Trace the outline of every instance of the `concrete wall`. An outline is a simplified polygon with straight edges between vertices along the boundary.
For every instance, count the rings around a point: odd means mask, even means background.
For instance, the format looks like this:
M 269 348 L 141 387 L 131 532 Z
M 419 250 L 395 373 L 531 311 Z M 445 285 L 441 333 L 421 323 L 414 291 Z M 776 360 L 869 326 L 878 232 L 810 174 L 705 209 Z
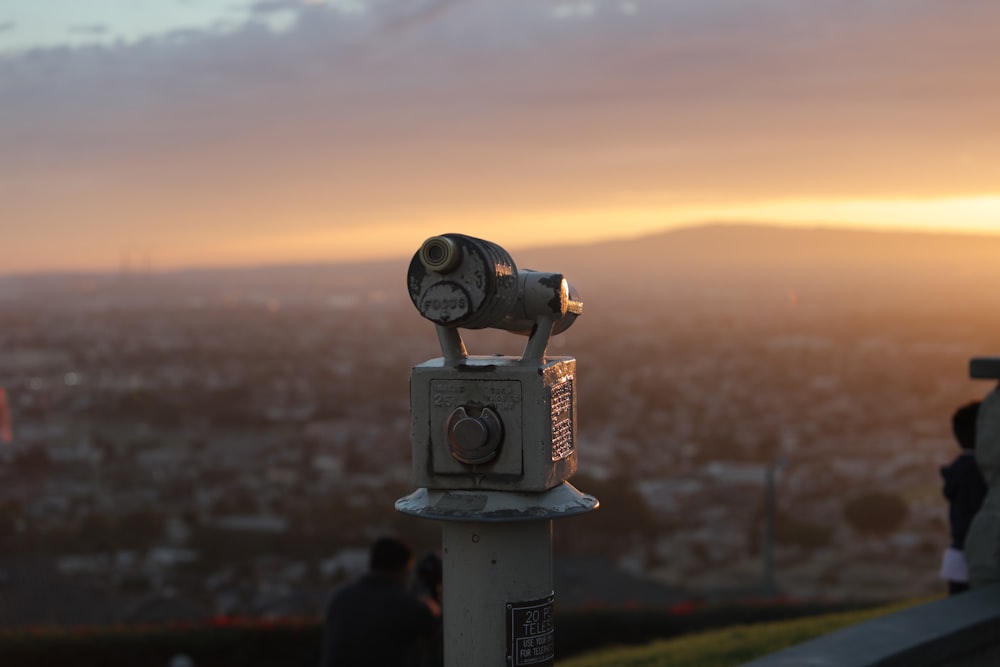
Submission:
M 936 601 L 856 625 L 747 663 L 743 667 L 978 667 L 1000 666 L 1000 584 L 994 584 L 959 595 Z

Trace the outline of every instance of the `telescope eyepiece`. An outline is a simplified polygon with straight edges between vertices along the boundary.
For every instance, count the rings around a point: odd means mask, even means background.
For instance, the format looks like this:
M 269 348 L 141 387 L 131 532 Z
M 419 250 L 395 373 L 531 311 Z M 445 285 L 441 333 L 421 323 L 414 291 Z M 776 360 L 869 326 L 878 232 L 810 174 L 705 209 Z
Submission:
M 418 253 L 420 261 L 427 269 L 439 273 L 447 273 L 454 269 L 461 262 L 461 253 L 456 243 L 449 237 L 441 235 L 428 238 L 422 245 Z

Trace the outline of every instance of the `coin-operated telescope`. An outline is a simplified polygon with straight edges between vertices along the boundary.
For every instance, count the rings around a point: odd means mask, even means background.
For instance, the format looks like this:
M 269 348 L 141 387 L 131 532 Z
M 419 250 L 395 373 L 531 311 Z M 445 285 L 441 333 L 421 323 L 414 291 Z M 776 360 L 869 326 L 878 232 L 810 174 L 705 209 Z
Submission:
M 553 656 L 552 520 L 587 512 L 599 506 L 596 498 L 580 492 L 567 482 L 577 469 L 576 360 L 568 356 L 546 357 L 549 338 L 566 330 L 582 313 L 582 302 L 562 274 L 518 269 L 507 251 L 491 242 L 458 234 L 444 234 L 427 239 L 413 257 L 406 275 L 409 295 L 418 312 L 436 326 L 442 356 L 415 366 L 410 375 L 414 483 L 421 488 L 395 503 L 401 513 L 442 521 L 445 655 L 445 667 L 511 667 L 552 665 Z M 527 336 L 522 356 L 470 356 L 458 330 L 496 328 Z
M 443 356 L 412 368 L 411 381 L 414 479 L 417 485 L 442 489 L 468 488 L 519 491 L 545 491 L 565 481 L 577 470 L 575 364 L 573 357 L 544 357 L 550 336 L 566 330 L 582 312 L 582 303 L 562 274 L 517 269 L 508 252 L 490 242 L 453 233 L 429 238 L 411 260 L 407 277 L 409 296 L 420 313 L 436 325 Z M 523 356 L 469 356 L 458 329 L 500 328 L 528 336 Z

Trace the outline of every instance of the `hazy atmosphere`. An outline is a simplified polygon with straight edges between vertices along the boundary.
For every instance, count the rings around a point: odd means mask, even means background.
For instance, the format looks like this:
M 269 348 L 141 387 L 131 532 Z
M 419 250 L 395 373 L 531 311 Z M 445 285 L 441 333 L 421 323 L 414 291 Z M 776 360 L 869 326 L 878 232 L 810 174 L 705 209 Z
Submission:
M 942 481 L 961 465 L 974 483 L 982 443 L 960 455 L 950 415 L 996 385 L 970 376 L 969 358 L 1000 353 L 1000 38 L 1000 3 L 986 0 L 411 0 L 0 0 L 0 665 L 180 665 L 253 667 L 318 664 L 328 595 L 374 567 L 367 550 L 378 535 L 397 535 L 420 557 L 444 554 L 444 586 L 424 560 L 422 585 L 443 604 L 444 631 L 422 604 L 428 664 L 433 637 L 480 641 L 447 619 L 476 619 L 457 599 L 488 601 L 478 584 L 508 583 L 537 568 L 538 591 L 505 594 L 488 613 L 506 614 L 507 665 L 550 664 L 599 648 L 832 611 L 889 613 L 885 603 L 917 605 L 948 590 L 939 570 L 946 552 L 961 586 L 961 533 L 981 501 L 948 504 Z M 510 507 L 487 529 L 485 502 L 573 496 L 566 481 L 601 501 L 597 511 L 553 521 L 552 544 L 518 538 L 516 554 L 474 564 L 512 524 Z M 442 515 L 477 533 L 460 540 L 412 508 L 437 493 Z M 375 634 L 339 633 L 369 650 L 391 647 L 379 607 Z M 511 328 L 462 331 L 470 361 L 450 328 L 457 323 Z M 447 232 L 488 239 L 514 256 L 457 237 L 424 240 Z M 994 433 L 995 408 L 984 402 L 979 433 Z M 769 642 L 724 664 L 729 667 L 777 648 Z M 477 294 L 492 305 L 470 313 Z
M 518 251 L 518 265 L 565 272 L 585 301 L 584 315 L 569 331 L 553 338 L 549 351 L 578 358 L 579 467 L 571 483 L 602 500 L 599 511 L 555 523 L 557 599 L 562 610 L 731 602 L 773 591 L 803 601 L 906 599 L 941 592 L 938 564 L 949 534 L 939 468 L 957 454 L 948 419 L 955 407 L 988 391 L 992 383 L 968 379 L 968 358 L 1000 349 L 996 320 L 1000 295 L 988 288 L 1000 279 L 1000 237 L 740 226 L 682 228 L 632 241 Z M 441 547 L 439 525 L 395 512 L 393 501 L 413 492 L 409 368 L 441 353 L 433 327 L 408 301 L 403 260 L 363 264 L 153 273 L 0 276 L 0 383 L 8 409 L 0 423 L 0 627 L 44 623 L 78 624 L 221 616 L 316 618 L 329 587 L 356 573 L 370 538 L 384 531 L 403 535 L 422 551 Z M 503 331 L 462 331 L 472 354 L 521 353 L 525 339 Z M 765 472 L 776 468 L 772 577 L 762 571 Z
M 513 247 L 635 235 L 680 224 L 723 221 L 997 230 L 1000 217 L 1000 89 L 996 84 L 1000 6 L 989 2 L 752 0 L 489 3 L 472 1 L 274 0 L 44 3 L 10 0 L 0 8 L 0 271 L 152 269 L 402 256 L 429 234 L 450 230 L 493 238 Z

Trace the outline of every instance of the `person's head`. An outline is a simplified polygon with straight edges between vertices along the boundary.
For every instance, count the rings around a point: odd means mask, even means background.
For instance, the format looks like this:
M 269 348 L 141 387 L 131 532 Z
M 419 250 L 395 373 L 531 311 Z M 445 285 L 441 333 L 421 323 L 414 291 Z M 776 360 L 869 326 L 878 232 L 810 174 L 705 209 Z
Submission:
M 439 597 L 442 583 L 443 573 L 443 565 L 440 557 L 435 553 L 432 552 L 427 554 L 416 564 L 415 575 L 426 590 Z
M 408 575 L 413 565 L 413 553 L 407 544 L 395 537 L 381 537 L 374 542 L 369 552 L 369 567 L 372 572 L 403 576 Z
M 952 417 L 952 429 L 959 446 L 964 449 L 974 449 L 976 438 L 976 426 L 980 404 L 980 401 L 976 400 L 957 408 Z

